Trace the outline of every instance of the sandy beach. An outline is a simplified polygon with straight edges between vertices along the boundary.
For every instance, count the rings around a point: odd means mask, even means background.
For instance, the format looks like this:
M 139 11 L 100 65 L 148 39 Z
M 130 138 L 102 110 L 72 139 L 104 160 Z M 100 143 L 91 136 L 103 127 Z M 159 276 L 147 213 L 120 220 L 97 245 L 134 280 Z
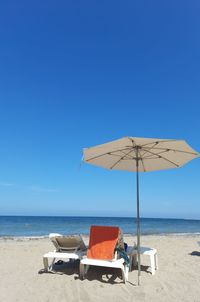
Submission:
M 142 236 L 142 246 L 155 247 L 158 251 L 159 269 L 153 277 L 150 273 L 149 257 L 143 256 L 141 261 L 142 265 L 141 286 L 137 287 L 137 270 L 130 272 L 128 284 L 122 284 L 121 275 L 119 271 L 99 268 L 99 269 L 92 268 L 88 271 L 87 278 L 83 281 L 79 279 L 78 270 L 78 262 L 73 266 L 68 263 L 64 264 L 56 273 L 37 273 L 43 268 L 42 255 L 45 253 L 54 249 L 48 238 L 43 239 L 21 240 L 0 239 L 0 301 L 6 302 L 21 301 L 41 302 L 68 301 L 99 301 L 97 302 L 106 301 L 124 302 L 133 301 L 191 301 L 200 302 L 200 250 L 197 244 L 200 236 L 179 235 L 169 235 L 167 236 Z M 137 239 L 130 237 L 125 237 L 125 241 L 130 245 Z M 88 237 L 83 237 L 87 244 Z

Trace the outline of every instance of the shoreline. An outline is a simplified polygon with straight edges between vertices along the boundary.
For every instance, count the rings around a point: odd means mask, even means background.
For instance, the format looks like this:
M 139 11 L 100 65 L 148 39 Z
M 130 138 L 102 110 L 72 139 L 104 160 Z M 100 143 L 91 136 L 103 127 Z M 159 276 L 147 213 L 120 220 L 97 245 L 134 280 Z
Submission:
M 0 236 L 0 241 L 27 241 L 42 240 L 49 239 L 49 235 L 43 235 L 41 236 Z M 200 237 L 200 232 L 191 233 L 187 233 L 183 232 L 185 233 L 167 233 L 145 234 L 141 234 L 141 237 L 192 237 L 190 238 Z M 136 236 L 136 234 L 128 234 L 124 233 L 123 236 L 129 238 L 135 238 Z M 89 234 L 79 234 L 84 238 L 90 239 L 89 238 Z M 66 236 L 69 234 L 65 234 Z M 70 233 L 69 235 L 71 235 Z

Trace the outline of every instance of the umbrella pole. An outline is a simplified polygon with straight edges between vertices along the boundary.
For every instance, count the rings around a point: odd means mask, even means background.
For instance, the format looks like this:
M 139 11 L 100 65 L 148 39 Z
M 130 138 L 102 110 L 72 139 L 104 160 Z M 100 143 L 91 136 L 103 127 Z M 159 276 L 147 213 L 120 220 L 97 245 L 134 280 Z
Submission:
M 139 163 L 138 155 L 137 153 L 136 164 L 137 169 L 136 176 L 137 193 L 137 250 L 138 266 L 138 285 L 140 285 L 140 277 L 141 273 L 140 260 L 140 216 L 139 199 L 139 173 L 138 169 Z

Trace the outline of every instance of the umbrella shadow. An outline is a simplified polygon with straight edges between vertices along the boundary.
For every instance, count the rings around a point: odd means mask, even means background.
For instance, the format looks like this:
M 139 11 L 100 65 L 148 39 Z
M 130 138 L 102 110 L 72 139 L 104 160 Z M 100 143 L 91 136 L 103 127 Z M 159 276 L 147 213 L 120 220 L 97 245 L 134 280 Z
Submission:
M 189 253 L 189 255 L 194 256 L 200 256 L 200 252 L 198 251 L 192 251 L 194 252 Z
M 151 272 L 149 270 L 150 266 L 142 265 L 140 265 L 140 270 L 147 273 L 147 274 L 151 274 Z M 138 270 L 138 266 L 134 266 L 133 269 L 134 270 Z

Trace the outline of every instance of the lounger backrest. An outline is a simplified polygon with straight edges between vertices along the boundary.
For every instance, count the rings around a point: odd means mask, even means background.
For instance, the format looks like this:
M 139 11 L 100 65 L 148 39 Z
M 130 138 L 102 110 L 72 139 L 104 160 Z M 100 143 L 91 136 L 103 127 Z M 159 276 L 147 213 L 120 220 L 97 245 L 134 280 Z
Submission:
M 71 251 L 82 250 L 86 249 L 86 247 L 81 236 L 77 235 L 71 235 L 67 236 L 60 236 L 52 237 L 50 238 L 56 248 L 57 251 Z
M 120 230 L 118 227 L 102 226 L 91 226 L 90 230 L 89 247 L 87 252 L 87 256 L 88 258 L 104 260 L 112 260 L 114 257 L 114 251 L 119 239 Z

